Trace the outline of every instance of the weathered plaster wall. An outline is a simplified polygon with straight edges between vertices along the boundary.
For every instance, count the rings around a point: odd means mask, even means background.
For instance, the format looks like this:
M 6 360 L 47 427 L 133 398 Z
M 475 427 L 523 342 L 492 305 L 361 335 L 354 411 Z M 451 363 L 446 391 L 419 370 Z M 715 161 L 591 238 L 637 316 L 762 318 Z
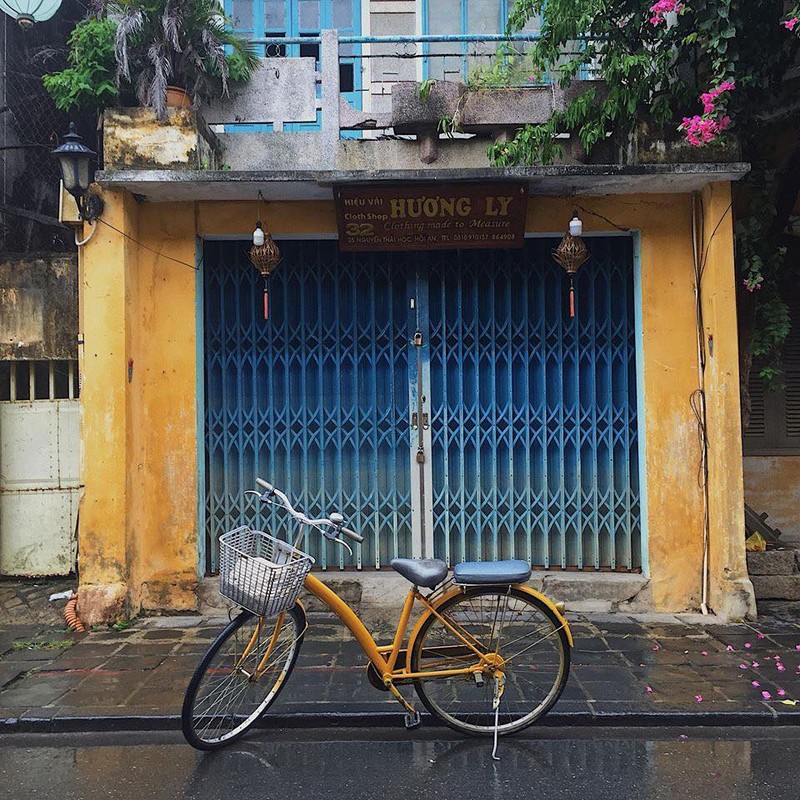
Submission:
M 87 272 L 100 274 L 111 256 L 126 256 L 137 268 L 137 280 L 109 287 L 107 280 L 84 286 L 83 303 L 112 306 L 117 320 L 123 319 L 127 293 L 128 347 L 124 354 L 95 352 L 83 360 L 87 383 L 105 384 L 108 398 L 92 395 L 85 414 L 94 424 L 85 428 L 85 437 L 107 433 L 101 424 L 114 420 L 128 432 L 121 444 L 115 427 L 110 441 L 125 452 L 124 463 L 107 459 L 128 472 L 128 551 L 133 607 L 174 609 L 189 606 L 196 567 L 196 378 L 203 365 L 195 364 L 195 274 L 190 267 L 166 260 L 168 256 L 190 264 L 194 263 L 194 236 L 247 236 L 257 215 L 275 235 L 336 233 L 333 202 L 271 203 L 259 211 L 255 203 L 144 204 L 122 221 L 121 209 L 130 209 L 131 202 L 107 191 L 106 197 L 123 229 L 156 253 L 125 244 L 104 237 L 86 248 Z M 701 597 L 703 506 L 697 479 L 700 451 L 690 395 L 698 386 L 691 230 L 691 197 L 683 194 L 581 198 L 581 206 L 624 228 L 640 231 L 645 416 L 640 433 L 646 437 L 645 479 L 650 585 L 639 601 L 660 610 L 697 609 Z M 712 575 L 710 605 L 725 614 L 749 611 L 742 537 L 734 530 L 742 516 L 741 458 L 731 458 L 739 444 L 736 342 L 730 228 L 723 223 L 712 242 L 706 265 L 707 332 L 715 338 L 715 352 L 708 373 L 711 490 L 710 529 Z M 531 198 L 527 226 L 531 233 L 561 233 L 575 203 L 570 198 Z M 725 207 L 728 187 L 720 184 L 706 197 L 706 231 L 711 231 Z M 103 561 L 105 551 L 92 529 L 84 542 L 82 517 L 81 559 Z M 87 495 L 96 504 L 108 493 L 101 469 L 87 474 Z M 584 212 L 586 232 L 619 232 L 613 225 Z M 109 408 L 110 398 L 126 397 L 125 409 Z M 134 360 L 131 384 L 126 376 L 128 358 Z M 115 347 L 120 335 L 115 331 L 108 347 Z M 118 574 L 113 567 L 106 569 L 109 581 Z
M 67 255 L 44 254 L 40 256 L 33 255 L 7 256 L 0 260 L 0 360 L 66 360 L 75 358 L 78 323 L 77 306 L 77 262 L 75 256 Z
M 195 394 L 196 390 L 195 345 L 195 211 L 191 204 L 173 206 L 168 209 L 155 205 L 139 205 L 138 232 L 153 250 L 139 249 L 135 296 L 130 296 L 131 333 L 126 390 L 129 416 L 128 461 L 130 507 L 134 514 L 129 520 L 128 531 L 134 606 L 145 609 L 187 610 L 196 606 L 197 492 Z M 167 252 L 173 261 L 158 254 Z
M 741 419 L 733 241 L 733 226 L 730 184 L 710 184 L 702 193 L 703 222 L 701 232 L 703 248 L 702 265 L 702 290 L 704 333 L 707 355 L 705 377 L 705 392 L 707 412 L 710 548 L 710 604 L 715 611 L 729 618 L 740 618 L 755 611 L 755 599 L 747 571 L 743 539 L 744 524 Z
M 768 524 L 783 531 L 782 541 L 800 547 L 800 455 L 788 456 L 749 456 L 744 458 L 744 481 L 745 501 L 759 513 L 765 512 L 769 515 Z
M 129 562 L 127 527 L 129 515 L 136 516 L 128 495 L 129 467 L 127 448 L 128 424 L 128 403 L 125 367 L 130 349 L 130 306 L 137 298 L 130 285 L 136 274 L 138 251 L 132 242 L 108 226 L 127 232 L 136 231 L 138 210 L 131 195 L 107 193 L 104 220 L 109 225 L 100 225 L 90 245 L 79 250 L 79 326 L 85 343 L 78 349 L 82 384 L 81 444 L 81 482 L 87 487 L 82 500 L 79 518 L 79 576 L 78 611 L 88 625 L 122 616 L 128 608 Z

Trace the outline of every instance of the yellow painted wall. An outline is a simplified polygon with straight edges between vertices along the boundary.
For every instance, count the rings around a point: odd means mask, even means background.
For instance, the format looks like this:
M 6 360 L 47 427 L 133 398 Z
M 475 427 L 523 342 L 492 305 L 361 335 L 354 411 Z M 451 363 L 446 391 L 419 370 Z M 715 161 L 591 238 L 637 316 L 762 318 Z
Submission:
M 184 608 L 191 603 L 196 570 L 196 378 L 203 365 L 195 363 L 195 273 L 167 257 L 194 264 L 195 236 L 248 235 L 258 216 L 275 235 L 336 233 L 333 202 L 271 203 L 264 209 L 251 202 L 131 205 L 121 194 L 106 192 L 110 215 L 143 247 L 132 246 L 114 231 L 86 246 L 83 261 L 85 274 L 98 277 L 109 258 L 123 258 L 125 266 L 113 266 L 130 277 L 123 287 L 105 279 L 83 284 L 83 306 L 106 305 L 115 321 L 127 307 L 121 292 L 128 291 L 126 335 L 134 366 L 131 384 L 126 383 L 126 359 L 114 352 L 102 352 L 100 361 L 83 358 L 85 378 L 127 402 L 104 417 L 108 401 L 95 394 L 84 395 L 86 445 L 110 421 L 114 448 L 124 447 L 128 519 L 124 529 L 132 607 Z M 641 471 L 646 484 L 650 584 L 642 601 L 660 610 L 697 609 L 701 596 L 703 556 L 703 495 L 697 480 L 700 452 L 697 426 L 689 398 L 698 385 L 692 245 L 692 198 L 686 194 L 579 198 L 586 233 L 619 232 L 615 226 L 640 231 L 645 414 L 640 431 L 646 438 L 646 461 Z M 731 458 L 739 443 L 735 313 L 728 184 L 718 184 L 704 194 L 706 236 L 727 212 L 708 249 L 705 268 L 706 333 L 714 335 L 715 351 L 707 372 L 711 457 L 710 555 L 712 570 L 710 605 L 722 613 L 738 615 L 750 611 L 742 538 L 736 529 L 742 515 L 741 458 Z M 562 232 L 576 202 L 568 198 L 531 198 L 526 229 L 533 234 Z M 104 482 L 107 472 L 85 464 L 87 501 L 99 509 L 110 491 Z M 87 563 L 105 552 L 95 527 L 88 527 L 81 512 L 81 559 Z M 103 338 L 93 327 L 112 323 L 100 313 L 85 318 L 87 336 Z M 122 579 L 112 570 L 92 572 L 96 581 Z M 118 455 L 108 463 L 118 469 L 124 460 Z M 114 542 L 122 536 L 115 522 Z M 122 444 L 118 428 L 128 431 Z

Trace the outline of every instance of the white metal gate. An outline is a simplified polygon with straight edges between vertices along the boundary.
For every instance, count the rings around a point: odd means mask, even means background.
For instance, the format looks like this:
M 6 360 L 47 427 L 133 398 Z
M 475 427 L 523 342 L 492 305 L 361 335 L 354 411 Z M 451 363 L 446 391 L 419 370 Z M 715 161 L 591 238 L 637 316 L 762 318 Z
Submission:
M 74 570 L 77 550 L 76 531 L 80 487 L 79 478 L 79 401 L 77 397 L 76 363 L 72 361 L 0 362 L 0 574 L 20 576 L 65 575 Z

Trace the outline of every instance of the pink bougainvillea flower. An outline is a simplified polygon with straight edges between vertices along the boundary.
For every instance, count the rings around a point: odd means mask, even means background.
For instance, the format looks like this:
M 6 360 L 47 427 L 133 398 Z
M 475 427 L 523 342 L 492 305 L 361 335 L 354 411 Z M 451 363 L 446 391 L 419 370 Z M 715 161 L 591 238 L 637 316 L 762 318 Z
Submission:
M 752 685 L 755 687 L 760 687 L 760 683 L 759 682 L 754 680 L 753 682 L 752 680 Z
M 696 697 L 694 698 L 698 703 L 703 701 L 703 699 L 702 695 L 698 695 L 700 694 L 694 696 Z
M 759 662 L 755 661 L 752 662 L 752 667 L 754 668 L 758 668 L 759 666 Z
M 777 666 L 777 670 L 781 672 L 785 671 L 785 667 L 782 663 L 778 663 Z
M 751 643 L 748 642 L 744 644 L 744 646 L 746 649 L 750 649 L 751 647 Z
M 761 692 L 762 698 L 765 700 L 769 700 L 772 698 L 771 693 L 765 690 Z
M 678 13 L 684 8 L 684 4 L 677 0 L 657 0 L 649 9 L 652 15 L 648 20 L 652 25 L 656 26 L 665 21 L 665 16 L 667 13 L 674 12 Z
M 701 655 L 704 656 L 708 656 L 708 651 L 704 651 L 706 650 L 702 651 L 701 650 Z
M 788 20 L 786 20 L 781 23 L 784 27 L 790 31 L 793 31 L 795 27 L 800 20 L 799 18 L 795 17 Z
M 648 694 L 653 692 L 653 688 L 649 685 L 645 687 L 646 694 L 647 692 Z
M 796 650 L 800 651 L 800 644 L 796 644 L 795 647 Z
M 779 695 L 777 696 L 783 697 L 786 695 L 786 691 L 783 689 L 778 689 L 777 694 Z

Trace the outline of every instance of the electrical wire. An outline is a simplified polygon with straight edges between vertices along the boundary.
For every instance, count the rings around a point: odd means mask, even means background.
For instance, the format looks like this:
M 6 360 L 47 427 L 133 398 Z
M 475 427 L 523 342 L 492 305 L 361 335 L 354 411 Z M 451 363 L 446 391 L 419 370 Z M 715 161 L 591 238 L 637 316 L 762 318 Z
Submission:
M 578 204 L 574 204 L 574 207 L 584 212 L 585 213 L 600 219 L 607 223 L 618 230 L 624 232 L 630 232 L 631 228 L 621 226 L 604 216 L 598 213 L 584 207 Z
M 701 611 L 705 616 L 710 613 L 708 602 L 710 577 L 709 571 L 710 519 L 709 513 L 708 458 L 707 411 L 705 389 L 705 368 L 706 364 L 705 335 L 702 304 L 701 287 L 703 269 L 708 253 L 708 248 L 727 211 L 717 224 L 704 251 L 702 248 L 704 212 L 701 196 L 696 192 L 692 195 L 691 218 L 692 252 L 693 256 L 695 306 L 698 359 L 698 388 L 690 395 L 690 405 L 697 421 L 700 450 L 700 459 L 698 467 L 698 481 L 703 494 L 703 530 L 702 542 L 703 548 L 701 582 Z
M 181 265 L 189 268 L 196 272 L 199 271 L 202 265 L 202 258 L 199 264 L 195 265 L 164 254 L 153 248 L 139 241 L 130 235 L 119 229 L 101 218 L 98 218 L 98 221 L 121 235 L 138 246 L 155 254 L 160 257 L 174 262 Z

